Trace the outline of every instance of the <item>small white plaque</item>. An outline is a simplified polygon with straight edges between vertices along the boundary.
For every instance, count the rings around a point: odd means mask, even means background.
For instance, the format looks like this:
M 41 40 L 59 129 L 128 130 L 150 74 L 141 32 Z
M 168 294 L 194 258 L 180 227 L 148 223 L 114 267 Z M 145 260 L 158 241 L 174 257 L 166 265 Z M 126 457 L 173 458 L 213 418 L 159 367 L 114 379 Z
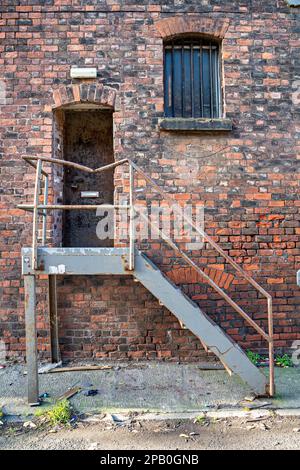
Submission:
M 99 192 L 97 191 L 81 191 L 81 197 L 84 198 L 98 198 L 99 196 Z
M 86 67 L 82 68 L 72 67 L 70 72 L 71 78 L 96 78 L 97 76 L 97 68 L 91 67 Z

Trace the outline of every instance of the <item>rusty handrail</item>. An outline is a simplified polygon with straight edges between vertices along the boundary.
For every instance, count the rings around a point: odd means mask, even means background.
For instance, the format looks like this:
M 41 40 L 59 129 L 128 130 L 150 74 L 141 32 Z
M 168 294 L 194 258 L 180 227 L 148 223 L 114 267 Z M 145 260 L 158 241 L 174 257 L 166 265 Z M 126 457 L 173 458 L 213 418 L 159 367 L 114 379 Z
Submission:
M 171 240 L 158 228 L 154 226 L 164 240 L 194 269 L 227 301 L 268 343 L 269 347 L 269 392 L 270 396 L 274 396 L 275 392 L 274 375 L 274 350 L 273 327 L 272 296 L 263 288 L 236 263 L 209 235 L 196 225 L 192 219 L 183 214 L 183 218 L 188 223 L 222 256 L 229 262 L 233 268 L 257 290 L 267 299 L 268 325 L 268 333 L 258 326 L 254 320 L 230 298 L 226 292 L 222 289 L 203 271 Z M 173 205 L 176 200 L 163 191 L 144 171 L 129 159 L 129 164 L 163 197 Z M 141 213 L 142 218 L 147 217 Z M 153 226 L 151 219 L 149 224 Z
M 79 170 L 89 173 L 100 173 L 98 172 L 109 170 L 128 162 L 127 158 L 95 169 L 79 164 L 66 160 L 47 157 L 25 156 L 24 155 L 23 159 L 32 166 L 36 168 L 36 164 L 32 164 L 32 160 L 36 161 L 40 160 L 44 162 L 58 164 L 58 165 L 72 167 Z
M 197 226 L 195 224 L 192 220 L 184 214 L 183 216 L 186 221 L 209 243 L 213 246 L 216 250 L 221 255 L 248 281 L 267 298 L 272 299 L 271 295 L 267 292 L 252 278 L 221 248 L 219 247 L 217 243 L 213 241 L 211 237 L 205 232 Z M 143 170 L 138 167 L 134 162 L 130 162 L 136 170 L 138 172 L 151 184 L 168 202 L 172 203 L 176 202 L 176 200 L 163 191 L 149 176 L 145 174 Z
M 39 209 L 43 210 L 44 221 L 43 234 L 45 231 L 45 218 L 46 210 L 63 209 L 72 209 L 76 206 L 69 206 L 47 205 L 47 198 L 45 195 L 44 205 L 38 205 L 39 180 L 42 175 L 46 177 L 49 174 L 42 169 L 42 162 L 52 163 L 64 166 L 68 166 L 90 173 L 97 173 L 108 170 L 127 163 L 129 164 L 130 193 L 130 202 L 129 206 L 124 206 L 130 209 L 129 269 L 134 269 L 134 203 L 133 199 L 134 189 L 134 170 L 138 173 L 166 200 L 172 204 L 177 201 L 164 191 L 138 166 L 131 160 L 127 158 L 118 161 L 111 164 L 94 169 L 68 161 L 59 159 L 44 157 L 26 156 L 22 158 L 36 169 L 36 175 L 34 205 L 19 205 L 18 207 L 28 210 L 34 210 L 33 257 L 33 263 L 36 264 L 37 219 Z M 275 394 L 274 375 L 274 350 L 273 327 L 272 296 L 263 288 L 250 276 L 203 230 L 195 224 L 193 220 L 184 214 L 182 218 L 200 235 L 245 279 L 258 291 L 267 299 L 268 323 L 268 334 L 240 307 L 229 296 L 225 291 L 221 288 L 198 266 L 168 237 L 150 221 L 150 225 L 154 227 L 162 238 L 194 269 L 233 307 L 269 344 L 269 393 L 271 397 Z M 146 216 L 141 213 L 142 217 L 148 220 Z M 111 207 L 120 207 L 111 205 Z M 42 238 L 45 239 L 45 233 Z M 33 161 L 37 161 L 36 165 Z M 84 207 L 92 207 L 88 205 Z
M 263 338 L 269 341 L 269 335 L 256 324 L 247 313 L 232 300 L 225 291 L 218 286 L 201 268 L 197 266 L 195 262 L 178 247 L 166 234 L 153 223 L 150 219 L 148 220 L 147 216 L 141 212 L 140 214 L 142 218 L 150 223 L 150 224 L 157 232 L 166 243 L 175 251 L 194 269 L 203 277 L 207 280 L 207 281 L 223 298 L 227 300 L 230 305 L 260 334 Z

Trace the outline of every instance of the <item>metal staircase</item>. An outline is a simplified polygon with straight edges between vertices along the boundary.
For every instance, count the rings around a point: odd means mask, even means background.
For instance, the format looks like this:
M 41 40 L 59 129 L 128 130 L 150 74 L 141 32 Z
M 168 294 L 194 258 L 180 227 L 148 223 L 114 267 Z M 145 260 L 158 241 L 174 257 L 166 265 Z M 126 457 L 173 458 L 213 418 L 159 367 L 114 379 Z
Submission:
M 252 285 L 267 300 L 268 318 L 268 334 L 226 293 L 221 284 L 210 276 L 210 271 L 200 267 L 159 228 L 154 227 L 160 237 L 207 283 L 269 343 L 269 379 L 264 375 L 248 358 L 242 349 L 188 297 L 168 278 L 159 269 L 147 256 L 136 249 L 134 239 L 135 232 L 134 211 L 134 171 L 143 178 L 168 201 L 175 202 L 132 161 L 126 159 L 95 170 L 76 164 L 77 169 L 90 172 L 104 171 L 120 165 L 129 164 L 129 206 L 109 206 L 129 211 L 130 220 L 129 239 L 129 247 L 119 248 L 49 248 L 45 246 L 46 240 L 45 233 L 47 210 L 66 210 L 79 209 L 78 206 L 49 205 L 47 199 L 48 175 L 42 168 L 42 163 L 46 162 L 60 165 L 71 166 L 75 164 L 62 160 L 40 157 L 24 157 L 36 170 L 34 204 L 18 205 L 21 209 L 33 211 L 33 240 L 31 248 L 22 248 L 22 273 L 25 277 L 26 351 L 28 370 L 28 399 L 30 404 L 38 403 L 38 386 L 35 309 L 36 299 L 35 289 L 36 275 L 49 275 L 49 289 L 50 329 L 53 361 L 58 361 L 59 351 L 57 334 L 56 275 L 108 275 L 131 275 L 155 296 L 159 302 L 172 312 L 182 324 L 197 336 L 205 348 L 213 352 L 220 360 L 228 372 L 238 374 L 253 390 L 256 394 L 273 396 L 275 392 L 274 377 L 272 297 L 258 284 L 201 229 L 195 225 L 194 221 L 186 217 L 186 221 L 198 232 L 209 245 L 233 267 L 238 274 Z M 38 231 L 39 215 L 43 216 L 42 246 L 38 246 Z M 43 205 L 39 201 L 41 182 L 45 178 Z M 91 204 L 84 209 L 96 209 Z
M 157 268 L 143 253 L 139 253 L 135 258 L 135 268 L 133 274 L 138 281 L 148 290 L 169 310 L 174 314 L 183 325 L 187 328 L 212 352 L 216 355 L 228 370 L 238 375 L 259 395 L 265 395 L 268 382 L 266 377 L 248 358 L 242 349 L 215 323 L 200 309 L 196 303 L 192 301 Z

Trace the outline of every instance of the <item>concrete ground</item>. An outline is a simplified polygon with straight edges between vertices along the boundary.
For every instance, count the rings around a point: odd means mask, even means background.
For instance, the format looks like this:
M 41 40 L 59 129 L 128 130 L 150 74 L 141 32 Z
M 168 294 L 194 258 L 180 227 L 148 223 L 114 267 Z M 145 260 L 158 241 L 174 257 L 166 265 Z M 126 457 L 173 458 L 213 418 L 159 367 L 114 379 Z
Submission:
M 236 376 L 230 377 L 225 370 L 202 370 L 206 365 L 144 362 L 140 363 L 120 363 L 114 364 L 112 369 L 74 372 L 50 373 L 39 375 L 40 383 L 40 393 L 48 393 L 50 397 L 45 399 L 45 406 L 71 388 L 77 386 L 81 386 L 82 390 L 69 400 L 79 413 L 99 413 L 105 411 L 117 412 L 134 411 L 143 412 L 147 411 L 165 413 L 183 413 L 222 409 L 242 409 L 246 405 L 240 402 L 247 396 L 251 395 L 251 390 Z M 26 397 L 27 377 L 24 373 L 24 365 L 14 365 L 0 370 L 0 404 L 5 414 L 10 416 L 17 415 L 25 417 L 33 413 L 33 409 L 26 404 Z M 255 400 L 249 407 L 263 405 L 268 408 L 291 409 L 300 409 L 300 368 L 276 368 L 276 385 L 277 393 L 276 398 L 272 399 Z M 84 392 L 89 389 L 97 389 L 98 393 L 94 396 L 85 396 Z
M 300 417 L 284 418 L 276 416 L 267 418 L 263 416 L 254 418 L 244 416 L 243 418 L 209 419 L 199 423 L 189 420 L 178 419 L 166 420 L 139 420 L 138 417 L 125 426 L 119 426 L 105 420 L 92 424 L 80 421 L 75 428 L 63 428 L 58 430 L 48 429 L 36 429 L 30 430 L 18 427 L 0 431 L 0 450 L 7 450 L 98 450 L 147 450 L 167 449 L 178 450 L 212 450 L 239 449 L 260 450 L 267 449 L 278 450 L 283 449 L 300 450 Z
M 85 450 L 136 449 L 277 449 L 300 449 L 300 368 L 276 369 L 277 396 L 273 399 L 257 399 L 250 401 L 244 399 L 251 396 L 251 390 L 236 377 L 229 377 L 224 369 L 206 370 L 204 364 L 146 363 L 118 363 L 106 370 L 51 373 L 40 375 L 40 393 L 50 394 L 38 411 L 45 409 L 61 395 L 72 387 L 79 386 L 83 389 L 69 400 L 78 417 L 70 425 L 53 427 L 33 414 L 38 409 L 29 407 L 26 402 L 27 377 L 24 373 L 24 366 L 16 365 L 0 369 L 0 406 L 4 414 L 0 422 L 0 449 L 74 449 Z M 88 389 L 98 389 L 96 396 L 85 396 Z

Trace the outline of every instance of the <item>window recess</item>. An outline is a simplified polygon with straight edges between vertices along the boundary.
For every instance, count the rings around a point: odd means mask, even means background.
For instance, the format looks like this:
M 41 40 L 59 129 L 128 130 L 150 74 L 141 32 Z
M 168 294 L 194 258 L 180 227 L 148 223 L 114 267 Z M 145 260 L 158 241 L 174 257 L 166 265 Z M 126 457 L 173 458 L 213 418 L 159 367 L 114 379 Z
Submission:
M 219 44 L 215 42 L 206 40 L 201 38 L 197 39 L 181 39 L 183 38 L 166 43 L 164 49 L 164 111 L 165 117 L 190 118 L 206 118 L 217 119 L 221 117 L 220 63 L 219 58 Z

